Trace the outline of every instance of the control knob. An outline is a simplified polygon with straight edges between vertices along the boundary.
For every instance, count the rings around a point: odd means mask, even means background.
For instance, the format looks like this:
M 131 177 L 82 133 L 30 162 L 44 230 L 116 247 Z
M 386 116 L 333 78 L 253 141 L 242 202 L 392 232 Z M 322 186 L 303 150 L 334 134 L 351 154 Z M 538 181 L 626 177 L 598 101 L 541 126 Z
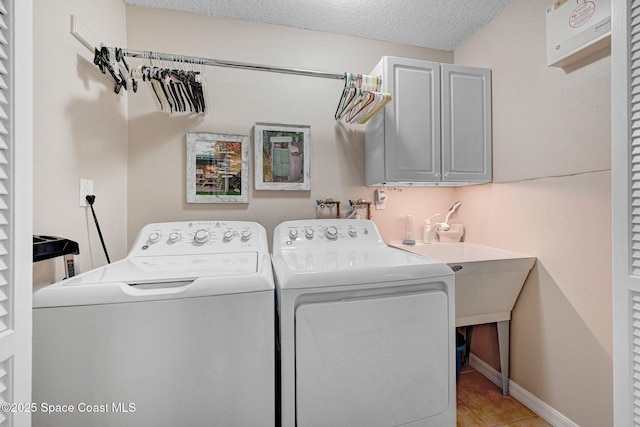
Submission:
M 289 232 L 289 236 L 291 240 L 295 240 L 296 239 L 298 235 L 298 231 L 295 229 L 291 229 Z
M 207 230 L 201 229 L 197 231 L 196 232 L 194 236 L 194 241 L 199 244 L 203 244 L 207 242 L 210 238 L 210 234 Z
M 181 235 L 180 233 L 176 232 L 172 232 L 169 236 L 169 242 L 174 243 L 180 240 L 182 236 Z
M 223 234 L 223 240 L 224 242 L 228 242 L 232 240 L 234 238 L 234 234 L 233 231 L 229 231 L 231 230 L 227 231 Z
M 305 237 L 308 239 L 312 239 L 314 236 L 314 230 L 310 228 L 306 228 L 305 231 Z
M 348 232 L 350 236 L 354 238 L 357 237 L 357 229 L 353 226 L 349 226 Z
M 247 241 L 251 238 L 252 234 L 252 231 L 250 230 L 243 230 L 241 234 L 241 240 L 243 241 Z
M 161 236 L 161 234 L 156 232 L 152 232 L 148 237 L 148 241 L 152 243 L 154 243 L 160 240 Z
M 324 232 L 325 237 L 329 240 L 336 240 L 338 236 L 338 231 L 336 227 L 334 226 L 330 226 L 326 228 Z

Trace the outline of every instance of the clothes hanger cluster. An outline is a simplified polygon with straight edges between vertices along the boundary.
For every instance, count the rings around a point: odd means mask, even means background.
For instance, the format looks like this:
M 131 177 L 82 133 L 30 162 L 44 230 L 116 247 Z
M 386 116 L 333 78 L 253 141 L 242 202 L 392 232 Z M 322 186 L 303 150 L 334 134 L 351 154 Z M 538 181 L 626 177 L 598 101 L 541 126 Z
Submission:
M 139 66 L 132 70 L 132 75 L 150 84 L 161 111 L 165 111 L 169 113 L 207 113 L 207 92 L 205 86 L 204 70 L 197 58 L 180 56 L 168 61 L 163 60 L 161 65 L 154 65 L 154 52 L 145 52 L 145 64 Z M 180 68 L 187 64 L 187 68 Z M 181 63 L 180 67 L 176 63 Z
M 167 63 L 160 66 L 153 64 L 154 58 L 154 52 L 145 52 L 145 64 L 131 69 L 125 59 L 126 53 L 120 48 L 103 47 L 94 49 L 94 64 L 100 69 L 103 74 L 109 73 L 115 81 L 114 91 L 117 95 L 122 88 L 136 92 L 138 88 L 138 79 L 149 82 L 161 110 L 171 113 L 181 112 L 206 113 L 207 105 L 203 64 L 196 58 L 179 56 L 172 61 L 161 61 Z M 183 65 L 177 66 L 177 62 L 189 64 L 186 70 Z
M 382 80 L 377 76 L 358 74 L 345 73 L 345 86 L 335 114 L 336 122 L 344 119 L 347 123 L 354 124 L 361 124 L 365 123 L 385 106 L 391 99 L 391 94 L 384 92 L 378 92 Z
M 94 48 L 94 64 L 97 65 L 101 72 L 104 74 L 108 71 L 115 81 L 115 86 L 114 90 L 117 95 L 123 87 L 126 91 L 130 86 L 134 92 L 137 92 L 137 80 L 126 76 L 130 75 L 130 69 L 123 55 L 122 49 L 118 48 L 110 48 L 103 46 L 100 49 Z M 127 75 L 124 74 L 122 70 L 122 65 L 126 69 Z
M 201 63 L 196 58 L 180 56 L 171 61 L 164 61 L 172 64 L 153 65 L 154 56 L 153 52 L 146 52 L 145 59 L 146 64 L 139 66 L 132 70 L 132 75 L 150 83 L 160 110 L 172 113 L 182 112 L 201 113 L 207 113 L 207 99 L 205 84 L 204 71 Z M 177 66 L 177 62 L 188 65 L 186 70 L 183 65 Z

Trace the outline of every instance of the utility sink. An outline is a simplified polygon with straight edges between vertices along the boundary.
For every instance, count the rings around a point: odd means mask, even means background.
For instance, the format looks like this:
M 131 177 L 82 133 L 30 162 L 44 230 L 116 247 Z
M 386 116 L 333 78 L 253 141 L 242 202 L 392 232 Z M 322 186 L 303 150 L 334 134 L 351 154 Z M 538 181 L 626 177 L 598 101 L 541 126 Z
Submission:
M 417 241 L 415 245 L 404 245 L 400 242 L 390 242 L 391 246 L 448 264 L 455 273 L 455 314 L 457 327 L 466 327 L 467 337 L 467 356 L 470 352 L 473 325 L 497 322 L 503 395 L 509 395 L 509 349 L 511 312 L 527 277 L 535 262 L 536 258 L 532 256 L 471 243 L 435 243 L 427 244 Z
M 425 244 L 417 241 L 415 245 L 404 245 L 400 242 L 391 242 L 391 246 L 448 264 L 455 271 L 455 290 L 456 326 L 463 326 L 505 321 L 510 320 L 512 310 L 527 277 L 535 262 L 535 257 L 505 250 L 471 243 L 437 243 Z

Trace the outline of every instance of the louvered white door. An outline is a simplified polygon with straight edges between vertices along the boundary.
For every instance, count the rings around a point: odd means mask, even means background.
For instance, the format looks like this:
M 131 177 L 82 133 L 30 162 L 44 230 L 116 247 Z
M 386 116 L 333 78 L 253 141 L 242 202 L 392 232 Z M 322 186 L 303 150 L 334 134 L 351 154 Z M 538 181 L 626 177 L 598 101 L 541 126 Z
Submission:
M 31 332 L 32 256 L 32 103 L 32 0 L 0 0 L 0 427 L 27 427 L 31 425 L 30 414 L 17 404 L 31 402 Z M 1 403 L 15 404 L 8 408 Z
M 640 0 L 620 0 L 613 2 L 612 19 L 613 28 L 612 41 L 612 171 L 613 271 L 614 407 L 614 426 L 640 426 Z

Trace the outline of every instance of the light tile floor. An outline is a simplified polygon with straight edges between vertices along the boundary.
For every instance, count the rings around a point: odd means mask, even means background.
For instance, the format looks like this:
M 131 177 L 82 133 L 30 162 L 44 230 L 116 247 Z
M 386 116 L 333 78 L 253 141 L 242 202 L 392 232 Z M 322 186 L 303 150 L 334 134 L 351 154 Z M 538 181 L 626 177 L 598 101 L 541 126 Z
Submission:
M 503 396 L 499 387 L 471 367 L 463 367 L 460 374 L 460 378 L 457 384 L 457 427 L 537 427 L 550 425 L 511 396 Z

